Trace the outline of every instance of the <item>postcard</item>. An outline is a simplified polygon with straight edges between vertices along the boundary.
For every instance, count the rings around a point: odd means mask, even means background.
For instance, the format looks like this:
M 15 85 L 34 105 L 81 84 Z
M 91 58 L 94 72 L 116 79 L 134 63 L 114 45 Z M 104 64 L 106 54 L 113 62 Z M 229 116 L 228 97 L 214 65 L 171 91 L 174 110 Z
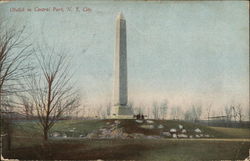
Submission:
M 249 80 L 249 1 L 149 1 L 79 0 L 63 1 L 59 0 L 47 1 L 29 0 L 19 1 L 5 0 L 0 2 L 0 94 L 1 116 L 1 160 L 142 160 L 190 161 L 201 160 L 242 160 L 249 161 L 250 135 Z

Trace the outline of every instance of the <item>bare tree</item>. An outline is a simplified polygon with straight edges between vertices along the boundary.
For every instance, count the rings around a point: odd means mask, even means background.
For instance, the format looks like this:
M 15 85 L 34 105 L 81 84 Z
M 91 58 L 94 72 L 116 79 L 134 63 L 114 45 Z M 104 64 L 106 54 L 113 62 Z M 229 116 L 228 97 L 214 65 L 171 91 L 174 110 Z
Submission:
M 210 116 L 212 104 L 209 104 L 206 109 L 207 117 L 207 122 L 208 120 L 207 124 L 209 125 Z
M 82 104 L 81 108 L 80 106 L 81 110 L 81 114 L 80 117 L 85 118 L 87 117 L 86 112 L 87 114 L 86 105 L 87 104 Z
M 105 104 L 100 103 L 96 109 L 95 110 L 96 115 L 95 113 L 96 118 L 105 119 L 107 116 L 107 109 L 105 105 Z
M 107 101 L 109 102 L 105 102 L 107 103 L 105 104 L 107 117 L 109 117 L 111 112 L 111 108 L 112 106 L 111 101 Z
M 200 105 L 196 106 L 193 106 L 193 110 L 194 110 L 196 116 L 196 120 L 200 120 L 200 119 L 202 112 L 202 106 Z
M 147 114 L 147 118 L 150 119 L 151 117 L 151 112 L 152 112 L 151 108 L 147 106 L 146 110 Z
M 235 126 L 237 126 L 236 121 L 237 123 L 237 119 L 240 123 L 242 123 L 243 115 L 244 115 L 243 112 L 243 107 L 242 109 L 241 104 L 235 105 L 236 104 L 232 104 L 229 106 L 225 106 L 225 108 L 224 108 L 227 118 L 227 119 L 231 124 L 232 119 L 234 120 L 235 124 Z
M 160 104 L 160 109 L 161 119 L 166 119 L 167 112 L 168 108 L 168 102 L 169 101 L 165 100 Z
M 178 119 L 176 120 L 180 119 L 180 116 L 182 112 L 181 108 L 179 106 L 175 106 L 171 108 L 171 114 L 173 119 L 175 120 Z
M 142 103 L 139 104 L 135 106 L 135 104 L 133 108 L 135 114 L 138 114 L 145 115 L 145 113 L 144 109 L 145 105 Z
M 192 107 L 186 111 L 185 116 L 184 116 L 186 120 L 196 121 L 199 120 L 202 113 L 202 106 L 200 105 L 192 105 Z
M 25 27 L 17 29 L 16 27 L 12 26 L 6 21 L 0 20 L 0 105 L 1 121 L 1 125 L 5 126 L 5 130 L 3 131 L 1 129 L 1 136 L 3 132 L 7 133 L 7 146 L 9 151 L 11 149 L 12 121 L 12 113 L 14 109 L 14 102 L 13 96 L 19 92 L 24 90 L 20 88 L 21 84 L 20 85 L 20 80 L 26 75 L 29 70 L 29 65 L 26 61 L 31 54 L 29 49 L 32 44 L 27 44 L 25 40 L 29 37 L 24 34 Z M 6 115 L 1 115 L 4 113 L 9 113 Z
M 30 99 L 29 101 L 29 98 L 23 95 L 22 95 L 18 97 L 19 99 L 19 103 L 18 101 L 17 105 L 19 108 L 20 109 L 21 109 L 20 113 L 24 114 L 26 117 L 26 119 L 31 119 L 34 115 L 34 105 Z
M 133 112 L 133 114 L 136 114 L 136 112 L 133 100 L 129 100 L 128 105 L 127 103 L 128 108 L 131 108 Z
M 153 107 L 152 111 L 154 118 L 155 119 L 159 119 L 159 106 L 157 102 L 153 102 L 152 108 Z
M 227 119 L 227 121 L 231 121 L 232 117 L 232 108 L 227 106 L 225 106 L 224 109 Z
M 4 151 L 5 149 L 9 151 L 11 150 L 12 140 L 12 131 L 13 133 L 12 124 L 12 108 L 13 108 L 10 103 L 10 100 L 6 99 L 9 97 L 4 97 L 2 101 L 1 108 L 1 140 L 5 141 L 6 140 L 7 145 L 4 145 L 3 150 Z
M 239 103 L 235 108 L 236 110 L 237 115 L 239 119 L 239 122 L 242 123 L 243 113 L 243 109 Z
M 1 27 L 0 34 L 0 105 L 1 103 L 2 97 L 10 95 L 17 92 L 23 89 L 19 89 L 20 85 L 21 84 L 17 82 L 23 77 L 26 75 L 30 68 L 29 64 L 27 62 L 28 57 L 31 55 L 30 48 L 31 44 L 24 43 L 27 38 L 24 33 L 25 27 L 19 30 L 14 27 L 11 27 L 7 24 L 3 22 L 0 22 L 0 29 Z
M 192 113 L 190 109 L 189 109 L 185 111 L 184 115 L 184 119 L 187 120 L 193 121 L 194 119 Z
M 48 132 L 56 122 L 58 120 L 62 117 L 65 112 L 70 111 L 72 112 L 75 108 L 79 106 L 79 96 L 77 90 L 73 87 L 73 83 L 71 80 L 72 77 L 68 60 L 68 58 L 63 51 L 57 52 L 53 49 L 49 48 L 45 49 L 39 48 L 33 52 L 36 53 L 37 63 L 39 64 L 37 70 L 38 75 L 33 75 L 30 77 L 28 85 L 30 90 L 28 91 L 35 105 L 36 113 L 39 119 L 39 122 L 42 127 L 44 136 L 44 140 L 48 140 Z
M 238 121 L 237 120 L 238 113 L 237 113 L 235 105 L 232 104 L 230 107 L 231 113 L 234 119 L 234 122 Z

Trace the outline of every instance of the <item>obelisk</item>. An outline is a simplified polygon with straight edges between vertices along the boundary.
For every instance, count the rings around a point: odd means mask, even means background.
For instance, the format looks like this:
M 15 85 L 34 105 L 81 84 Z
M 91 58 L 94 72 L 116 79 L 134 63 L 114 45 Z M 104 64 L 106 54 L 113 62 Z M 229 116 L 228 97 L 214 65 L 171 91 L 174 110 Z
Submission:
M 127 53 L 126 32 L 126 21 L 122 13 L 119 13 L 117 17 L 116 18 L 116 35 L 115 39 L 116 41 L 115 48 L 114 77 L 114 81 L 113 102 L 113 106 L 111 110 L 111 118 L 126 119 L 133 118 L 133 114 L 131 109 L 127 105 L 128 96 L 127 81 Z

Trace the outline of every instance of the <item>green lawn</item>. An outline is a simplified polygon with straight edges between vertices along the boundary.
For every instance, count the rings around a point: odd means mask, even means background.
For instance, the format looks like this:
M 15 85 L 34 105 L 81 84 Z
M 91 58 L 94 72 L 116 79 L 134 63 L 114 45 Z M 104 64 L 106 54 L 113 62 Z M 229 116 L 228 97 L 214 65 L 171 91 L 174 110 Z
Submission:
M 250 146 L 250 141 L 230 140 L 215 140 L 211 139 L 203 140 L 186 140 L 164 139 L 155 140 L 139 139 L 133 139 L 121 140 L 115 139 L 103 140 L 97 139 L 99 140 L 67 140 L 61 141 L 57 140 L 49 141 L 48 143 L 31 147 L 21 148 L 14 149 L 8 156 L 12 158 L 25 159 L 52 159 L 58 160 L 63 159 L 78 160 L 83 159 L 88 160 L 101 159 L 118 160 L 122 159 L 129 160 L 172 160 L 210 160 L 218 159 L 222 160 L 235 159 L 245 159 L 248 155 L 248 150 Z
M 212 129 L 220 133 L 221 133 L 222 137 L 223 135 L 228 137 L 231 138 L 250 138 L 250 129 L 233 128 L 218 127 L 209 127 Z
M 162 129 L 155 128 L 153 129 L 145 129 L 140 127 L 141 124 L 135 123 L 135 120 L 121 120 L 121 124 L 118 126 L 123 128 L 125 133 L 142 133 L 145 135 L 159 135 L 163 131 L 168 131 L 172 128 L 178 129 L 178 125 L 183 125 L 186 130 L 187 128 L 187 133 L 191 135 L 195 135 L 194 129 L 199 128 L 204 134 L 208 134 L 217 138 L 250 138 L 250 129 L 231 128 L 213 127 L 206 126 L 188 122 L 183 121 L 169 120 L 154 120 L 153 126 L 161 125 L 165 127 Z M 67 120 L 63 121 L 59 121 L 54 125 L 50 131 L 50 133 L 57 131 L 66 133 L 68 135 L 72 135 L 70 131 L 75 128 L 74 132 L 74 136 L 85 135 L 91 132 L 99 129 L 105 127 L 107 122 L 111 123 L 115 120 Z M 14 125 L 15 135 L 41 135 L 42 133 L 40 126 L 35 122 L 16 122 Z M 146 124 L 148 123 L 143 123 Z
M 194 139 L 77 139 L 79 138 L 59 140 L 53 139 L 45 143 L 42 138 L 42 130 L 36 122 L 17 122 L 13 125 L 12 150 L 5 154 L 5 157 L 9 158 L 26 159 L 54 159 L 58 160 L 63 159 L 80 160 L 85 159 L 108 159 L 115 160 L 119 159 L 152 160 L 210 160 L 243 159 L 247 157 L 250 146 L 250 129 L 223 128 L 219 127 L 211 127 L 180 121 L 176 121 L 170 120 L 166 121 L 158 120 L 153 123 L 164 125 L 164 129 L 146 129 L 140 128 L 139 124 L 135 123 L 134 120 L 122 120 L 119 126 L 124 128 L 125 132 L 130 133 L 143 133 L 146 135 L 156 135 L 164 130 L 168 130 L 173 127 L 177 128 L 179 124 L 183 125 L 186 129 L 190 129 L 191 134 L 194 128 L 199 128 L 204 132 L 214 136 L 214 138 Z M 107 126 L 107 122 L 111 123 L 115 120 L 86 120 L 82 121 L 76 120 L 68 121 L 60 121 L 52 128 L 50 132 L 60 131 L 67 132 L 69 135 L 71 129 L 75 128 L 75 133 L 76 135 L 89 133 L 103 127 Z

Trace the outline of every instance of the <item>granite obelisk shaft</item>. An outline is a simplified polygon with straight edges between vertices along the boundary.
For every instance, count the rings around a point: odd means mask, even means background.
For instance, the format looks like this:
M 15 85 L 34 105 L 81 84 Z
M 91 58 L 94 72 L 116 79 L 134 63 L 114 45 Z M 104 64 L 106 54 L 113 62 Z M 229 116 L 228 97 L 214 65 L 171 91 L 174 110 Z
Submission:
M 114 105 L 116 106 L 120 105 L 125 106 L 127 105 L 127 60 L 126 41 L 126 22 L 122 14 L 121 13 L 117 16 L 116 21 L 116 37 L 115 56 L 115 71 L 114 90 Z
M 123 15 L 120 12 L 116 18 L 116 34 L 115 55 L 114 76 L 114 81 L 113 102 L 113 106 L 111 110 L 111 118 L 126 119 L 134 118 L 133 117 L 132 109 L 127 106 L 128 95 L 127 78 L 127 56 L 126 27 L 126 21 Z

